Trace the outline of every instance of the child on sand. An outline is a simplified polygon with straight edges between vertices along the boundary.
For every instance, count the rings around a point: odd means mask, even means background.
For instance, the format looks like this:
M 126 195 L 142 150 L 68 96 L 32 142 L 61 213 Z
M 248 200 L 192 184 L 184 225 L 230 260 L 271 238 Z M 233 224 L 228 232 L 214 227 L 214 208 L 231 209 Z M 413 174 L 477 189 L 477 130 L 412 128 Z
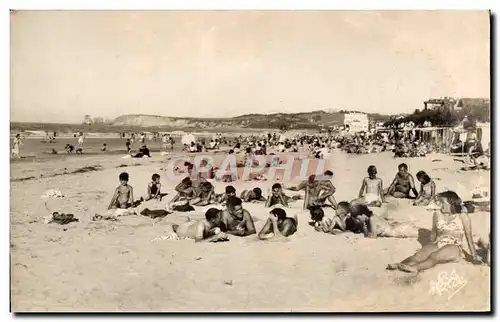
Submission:
M 181 238 L 188 238 L 193 239 L 197 242 L 205 241 L 206 242 L 213 242 L 228 241 L 229 239 L 227 234 L 221 231 L 222 217 L 222 211 L 215 208 L 209 208 L 205 214 L 205 218 L 195 221 L 189 221 L 180 225 L 172 225 L 173 231 Z
M 262 229 L 258 234 L 258 238 L 262 240 L 270 238 L 272 233 L 274 237 L 278 238 L 283 237 L 287 237 L 293 235 L 297 231 L 298 223 L 297 214 L 292 218 L 287 217 L 285 210 L 280 208 L 275 208 L 270 211 L 268 218 Z
M 152 181 L 148 184 L 147 193 L 145 200 L 146 201 L 153 199 L 157 199 L 157 200 L 161 201 L 162 197 L 161 190 L 160 175 L 156 173 L 152 175 Z
M 222 216 L 222 222 L 224 226 L 227 230 L 227 233 L 232 235 L 239 236 L 248 236 L 256 233 L 254 224 L 253 219 L 250 214 L 247 210 L 243 209 L 241 199 L 234 197 L 228 198 L 226 210 L 223 211 Z
M 383 202 L 385 202 L 383 192 L 383 183 L 381 178 L 377 178 L 377 168 L 373 165 L 368 166 L 368 176 L 363 179 L 361 187 L 359 193 L 359 198 L 354 201 L 354 203 L 367 205 L 368 206 L 372 206 L 381 207 Z
M 291 201 L 299 200 L 301 196 L 296 196 L 290 197 L 285 194 L 280 183 L 276 183 L 272 185 L 272 190 L 266 201 L 266 207 L 271 207 L 275 205 L 281 205 L 285 207 L 288 207 L 288 203 Z
M 243 201 L 246 202 L 254 202 L 252 203 L 261 202 L 265 202 L 266 200 L 262 195 L 262 190 L 257 187 L 251 190 L 243 190 L 240 196 Z
M 134 203 L 133 194 L 133 190 L 132 186 L 128 185 L 129 177 L 128 173 L 124 172 L 119 175 L 120 185 L 117 187 L 109 205 L 108 208 L 109 209 L 115 208 L 124 209 L 132 207 Z
M 337 234 L 349 231 L 359 233 L 361 229 L 356 229 L 357 224 L 350 216 L 350 203 L 343 201 L 338 204 L 337 209 L 329 208 L 325 208 L 318 206 L 313 206 L 309 209 L 311 218 L 310 225 L 314 227 L 316 231 L 326 233 Z
M 360 204 L 356 204 L 350 206 L 351 216 L 353 218 L 362 225 L 364 235 L 371 238 L 382 237 L 407 238 L 418 238 L 418 228 L 413 223 L 405 222 L 390 222 L 375 214 L 365 205 Z
M 434 181 L 427 175 L 425 171 L 419 171 L 416 175 L 417 179 L 421 184 L 421 188 L 419 193 L 413 205 L 418 206 L 425 206 L 429 205 L 431 201 L 434 197 L 436 188 Z
M 170 205 L 172 205 L 177 202 L 180 201 L 189 201 L 195 197 L 195 191 L 191 180 L 189 177 L 186 177 L 175 187 L 175 191 L 177 191 L 177 195 L 170 201 Z
M 107 145 L 108 144 L 104 143 L 101 149 L 102 152 L 106 152 L 107 150 Z
M 189 202 L 191 205 L 204 206 L 215 203 L 215 196 L 214 189 L 213 185 L 209 182 L 203 182 L 199 187 L 198 191 L 197 189 L 196 197 L 194 198 Z
M 216 202 L 221 203 L 219 204 L 225 205 L 226 202 L 229 197 L 236 197 L 236 189 L 231 185 L 229 185 L 225 187 L 225 192 L 216 196 Z

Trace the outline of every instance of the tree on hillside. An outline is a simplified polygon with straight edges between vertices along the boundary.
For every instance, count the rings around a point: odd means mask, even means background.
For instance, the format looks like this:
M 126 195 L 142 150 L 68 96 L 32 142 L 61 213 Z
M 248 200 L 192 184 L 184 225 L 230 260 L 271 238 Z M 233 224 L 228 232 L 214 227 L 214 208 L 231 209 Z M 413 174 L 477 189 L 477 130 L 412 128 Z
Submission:
M 92 124 L 92 119 L 90 115 L 85 115 L 82 124 L 86 124 L 88 125 Z
M 94 117 L 92 121 L 92 124 L 102 124 L 104 123 L 104 119 L 101 117 Z

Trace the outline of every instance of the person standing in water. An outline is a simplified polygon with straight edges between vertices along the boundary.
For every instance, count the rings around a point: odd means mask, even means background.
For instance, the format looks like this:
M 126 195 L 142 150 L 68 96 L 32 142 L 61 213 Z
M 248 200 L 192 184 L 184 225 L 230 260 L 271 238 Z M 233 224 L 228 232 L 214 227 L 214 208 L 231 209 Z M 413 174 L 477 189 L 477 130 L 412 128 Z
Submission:
M 83 132 L 79 132 L 78 143 L 78 148 L 83 149 L 83 145 L 84 139 Z
M 20 145 L 22 145 L 20 134 L 17 134 L 14 139 L 13 144 L 13 146 L 11 156 L 14 158 L 21 158 L 20 155 Z

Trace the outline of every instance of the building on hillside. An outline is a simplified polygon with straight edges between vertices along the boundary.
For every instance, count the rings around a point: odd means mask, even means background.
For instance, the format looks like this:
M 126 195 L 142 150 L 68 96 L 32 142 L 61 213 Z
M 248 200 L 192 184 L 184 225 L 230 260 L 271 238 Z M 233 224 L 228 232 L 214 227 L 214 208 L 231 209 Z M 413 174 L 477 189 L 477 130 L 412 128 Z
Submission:
M 349 126 L 350 131 L 353 132 L 360 132 L 365 131 L 366 133 L 369 129 L 369 119 L 367 114 L 359 113 L 347 113 L 345 114 L 344 115 L 344 126 Z
M 442 113 L 445 112 L 449 112 L 451 113 L 454 109 L 456 104 L 456 100 L 452 98 L 446 97 L 438 99 L 430 99 L 426 101 L 424 101 L 424 110 L 431 109 L 436 110 Z

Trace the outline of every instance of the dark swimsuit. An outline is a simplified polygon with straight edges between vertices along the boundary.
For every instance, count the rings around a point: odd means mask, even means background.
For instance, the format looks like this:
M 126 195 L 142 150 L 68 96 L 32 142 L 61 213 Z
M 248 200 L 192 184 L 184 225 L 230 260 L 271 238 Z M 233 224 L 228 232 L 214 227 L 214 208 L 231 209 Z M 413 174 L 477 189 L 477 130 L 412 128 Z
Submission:
M 410 177 L 408 174 L 406 178 L 403 178 L 398 175 L 397 176 L 397 182 L 395 186 L 395 187 L 399 187 L 399 191 L 397 188 L 396 191 L 401 192 L 408 194 L 409 194 L 410 190 Z
M 154 195 L 152 196 L 156 195 L 157 191 L 158 193 L 158 186 L 156 184 L 152 184 L 150 189 L 151 193 L 151 195 Z

